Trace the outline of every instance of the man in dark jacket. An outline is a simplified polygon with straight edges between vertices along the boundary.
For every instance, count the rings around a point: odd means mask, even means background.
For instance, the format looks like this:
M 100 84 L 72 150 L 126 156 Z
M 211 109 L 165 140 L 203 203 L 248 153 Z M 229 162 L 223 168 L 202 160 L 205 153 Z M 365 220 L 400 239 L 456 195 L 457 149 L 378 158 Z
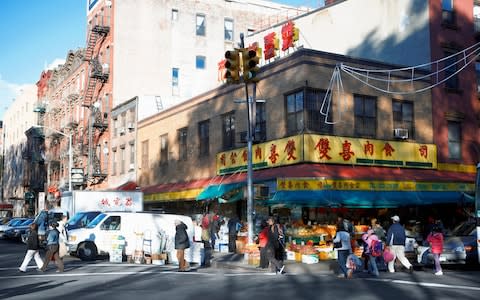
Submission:
M 32 258 L 34 258 L 37 265 L 38 269 L 41 269 L 43 265 L 43 262 L 39 254 L 39 243 L 37 230 L 38 226 L 35 222 L 30 225 L 30 230 L 27 241 L 27 252 L 23 261 L 23 262 L 19 268 L 20 273 L 21 272 L 26 272 L 27 268 L 28 265 Z
M 179 272 L 188 272 L 189 270 L 186 265 L 186 261 L 184 255 L 185 249 L 189 248 L 190 246 L 189 238 L 186 230 L 187 226 L 181 221 L 176 219 L 175 223 L 176 227 L 175 242 L 175 247 L 179 264 Z
M 413 267 L 412 265 L 405 256 L 405 246 L 406 236 L 404 227 L 400 223 L 400 217 L 396 215 L 391 218 L 393 223 L 388 229 L 387 234 L 386 242 L 390 250 L 394 255 L 394 259 L 388 263 L 388 269 L 390 273 L 395 272 L 394 267 L 395 262 L 395 258 L 399 258 L 398 259 L 411 274 L 413 271 Z

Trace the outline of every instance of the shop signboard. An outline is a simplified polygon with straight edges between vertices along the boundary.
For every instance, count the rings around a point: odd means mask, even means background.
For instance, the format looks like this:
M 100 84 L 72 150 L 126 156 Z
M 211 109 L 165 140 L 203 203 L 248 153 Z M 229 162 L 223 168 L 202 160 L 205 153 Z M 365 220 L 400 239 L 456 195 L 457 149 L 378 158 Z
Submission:
M 328 164 L 340 164 L 394 167 L 412 168 L 437 169 L 437 145 L 416 143 L 334 136 L 311 134 L 304 134 L 253 145 L 252 153 L 253 169 L 259 169 L 282 166 L 305 162 Z M 217 174 L 220 175 L 233 173 L 247 170 L 247 147 L 218 153 L 216 158 Z

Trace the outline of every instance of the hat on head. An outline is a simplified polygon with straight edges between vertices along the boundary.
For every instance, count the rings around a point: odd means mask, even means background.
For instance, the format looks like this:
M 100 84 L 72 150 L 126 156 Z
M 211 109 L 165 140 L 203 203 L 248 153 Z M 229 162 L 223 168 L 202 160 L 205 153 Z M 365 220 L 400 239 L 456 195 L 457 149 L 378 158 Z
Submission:
M 390 218 L 395 222 L 399 222 L 400 220 L 399 216 L 397 215 L 394 216 Z

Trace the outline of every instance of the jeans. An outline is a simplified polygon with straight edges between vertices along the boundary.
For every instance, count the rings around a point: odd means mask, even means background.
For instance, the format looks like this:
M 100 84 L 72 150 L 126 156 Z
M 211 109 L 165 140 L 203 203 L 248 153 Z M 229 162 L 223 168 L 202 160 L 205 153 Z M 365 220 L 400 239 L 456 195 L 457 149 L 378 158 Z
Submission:
M 375 257 L 370 254 L 369 256 L 368 265 L 368 271 L 373 275 L 377 277 L 379 276 L 379 272 L 378 270 L 376 258 L 378 257 Z
M 432 253 L 433 255 L 434 260 L 435 264 L 435 272 L 443 271 L 442 270 L 440 263 L 440 254 L 438 253 Z
M 347 269 L 346 264 L 348 255 L 350 254 L 350 250 L 337 250 L 338 257 L 337 259 L 341 270 L 345 277 L 347 277 Z

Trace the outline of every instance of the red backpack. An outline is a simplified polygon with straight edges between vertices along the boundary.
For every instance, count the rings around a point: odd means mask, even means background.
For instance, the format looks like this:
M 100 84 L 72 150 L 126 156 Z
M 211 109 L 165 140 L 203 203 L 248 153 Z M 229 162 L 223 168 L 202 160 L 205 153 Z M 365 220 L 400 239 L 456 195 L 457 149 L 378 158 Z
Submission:
M 383 243 L 379 240 L 374 240 L 371 242 L 370 249 L 370 254 L 375 257 L 381 256 L 383 252 Z

